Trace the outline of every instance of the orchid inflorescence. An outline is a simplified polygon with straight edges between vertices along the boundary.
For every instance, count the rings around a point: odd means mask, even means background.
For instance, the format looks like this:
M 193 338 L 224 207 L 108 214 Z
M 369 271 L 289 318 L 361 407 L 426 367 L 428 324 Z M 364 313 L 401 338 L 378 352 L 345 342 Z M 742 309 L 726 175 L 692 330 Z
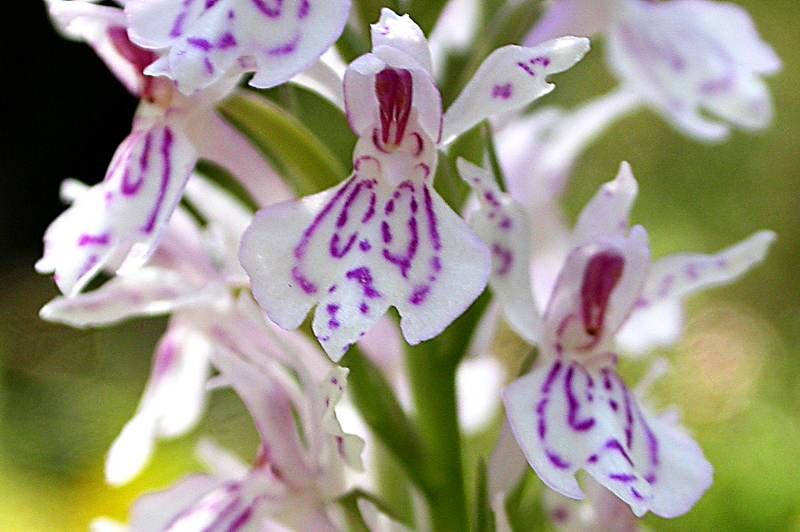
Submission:
M 48 227 L 38 271 L 52 274 L 61 294 L 41 309 L 42 318 L 79 327 L 100 327 L 138 316 L 169 315 L 168 327 L 155 350 L 152 373 L 138 408 L 111 447 L 104 467 L 109 485 L 128 484 L 147 466 L 159 439 L 182 436 L 196 427 L 212 390 L 232 388 L 251 414 L 261 442 L 253 461 L 245 461 L 205 439 L 197 452 L 209 471 L 187 477 L 166 490 L 145 495 L 133 506 L 128 526 L 99 518 L 95 530 L 174 531 L 401 529 L 465 530 L 471 516 L 486 529 L 512 530 L 507 502 L 530 466 L 549 489 L 543 500 L 558 528 L 630 531 L 647 512 L 671 519 L 689 511 L 712 484 L 712 466 L 675 416 L 657 412 L 642 389 L 629 388 L 618 369 L 621 356 L 639 356 L 676 342 L 682 333 L 684 299 L 701 289 L 732 282 L 763 260 L 776 235 L 764 230 L 717 254 L 681 253 L 653 259 L 646 229 L 629 221 L 639 186 L 628 163 L 596 193 L 570 229 L 559 203 L 572 168 L 585 148 L 617 119 L 647 105 L 681 132 L 702 141 L 720 141 L 735 127 L 756 131 L 771 123 L 771 97 L 761 76 L 777 72 L 782 64 L 741 7 L 709 0 L 553 0 L 520 44 L 484 50 L 462 81 L 443 68 L 449 54 L 480 36 L 469 32 L 486 8 L 475 1 L 430 2 L 436 24 L 430 42 L 413 19 L 384 7 L 368 31 L 372 49 L 356 57 L 366 2 L 351 14 L 350 0 L 118 0 L 118 7 L 87 0 L 46 0 L 52 19 L 63 35 L 89 43 L 129 91 L 141 100 L 130 133 L 114 154 L 104 179 L 92 187 L 67 179 L 61 196 L 72 205 Z M 287 110 L 269 100 L 266 89 L 289 83 L 343 111 L 356 138 L 351 169 L 337 176 L 321 141 Z M 571 111 L 527 108 L 556 87 L 547 78 L 570 69 L 591 49 L 588 37 L 605 39 L 609 66 L 620 87 Z M 495 451 L 483 464 L 470 510 L 465 493 L 460 442 L 463 432 L 483 430 L 501 401 L 506 415 Z M 533 352 L 510 384 L 493 350 L 494 338 L 510 328 Z M 384 499 L 375 465 L 387 452 L 411 484 L 408 508 Z M 587 498 L 576 477 L 583 469 L 591 519 L 564 500 Z M 478 386 L 456 392 L 456 374 Z M 226 182 L 206 162 L 235 178 Z

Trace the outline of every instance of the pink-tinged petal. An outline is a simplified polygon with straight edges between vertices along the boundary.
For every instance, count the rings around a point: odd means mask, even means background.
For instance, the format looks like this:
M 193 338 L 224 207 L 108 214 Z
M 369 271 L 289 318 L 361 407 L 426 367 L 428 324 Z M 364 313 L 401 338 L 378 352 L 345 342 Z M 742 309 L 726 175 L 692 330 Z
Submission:
M 140 498 L 131 509 L 130 522 L 131 532 L 195 530 L 203 530 L 203 526 L 188 527 L 189 524 L 207 526 L 213 523 L 213 518 L 217 516 L 234 501 L 240 488 L 237 484 L 223 481 L 207 475 L 192 475 L 181 480 L 166 490 L 147 494 Z M 218 531 L 217 527 L 209 530 Z
M 683 9 L 687 10 L 704 30 L 728 47 L 738 62 L 748 67 L 757 73 L 767 75 L 779 73 L 782 68 L 782 62 L 771 45 L 762 40 L 754 23 L 746 9 L 732 2 L 717 2 L 706 0 L 677 0 Z
M 552 91 L 556 87 L 547 81 L 547 76 L 568 70 L 588 53 L 590 46 L 587 38 L 563 37 L 529 48 L 511 45 L 497 49 L 482 63 L 477 72 L 445 114 L 443 140 L 448 142 L 490 116 L 519 109 Z
M 325 431 L 332 437 L 334 449 L 341 459 L 350 467 L 358 471 L 364 471 L 364 465 L 361 457 L 365 444 L 363 439 L 355 435 L 345 433 L 336 415 L 335 409 L 344 392 L 347 382 L 347 375 L 349 370 L 337 366 L 321 384 L 321 392 L 324 399 L 325 409 L 322 420 Z
M 149 461 L 157 438 L 173 438 L 186 433 L 195 426 L 205 408 L 205 386 L 209 373 L 210 342 L 202 335 L 174 321 L 168 333 L 163 337 L 156 350 L 150 378 L 136 413 L 123 429 L 113 444 L 106 459 L 105 474 L 108 483 L 116 486 L 125 484 L 137 476 Z
M 249 471 L 249 467 L 237 456 L 231 452 L 221 447 L 210 439 L 202 438 L 198 443 L 195 453 L 197 458 L 214 477 L 226 480 L 241 480 L 245 478 Z
M 433 75 L 431 53 L 425 35 L 416 23 L 406 14 L 401 17 L 389 8 L 383 8 L 379 22 L 371 25 L 371 33 L 373 49 L 383 46 L 394 48 L 405 53 L 414 60 L 431 75 Z
M 344 110 L 343 78 L 345 67 L 339 71 L 336 64 L 333 60 L 326 58 L 336 49 L 330 49 L 319 61 L 309 68 L 292 78 L 291 82 L 315 92 L 327 99 L 337 107 Z M 335 58 L 339 61 L 343 61 L 340 56 Z
M 439 75 L 443 75 L 449 54 L 467 50 L 475 38 L 478 27 L 480 9 L 479 0 L 450 0 L 438 20 L 430 35 L 429 42 L 430 51 L 433 61 L 435 72 Z
M 629 229 L 629 214 L 638 193 L 638 184 L 628 163 L 622 163 L 617 176 L 614 180 L 603 185 L 592 199 L 583 209 L 573 231 L 572 242 L 575 247 L 601 239 L 626 234 Z
M 512 383 L 503 394 L 509 420 L 517 440 L 532 467 L 548 486 L 567 497 L 581 499 L 583 494 L 575 478 L 577 471 L 583 469 L 627 504 L 638 517 L 649 511 L 664 517 L 674 517 L 689 510 L 711 484 L 711 468 L 697 445 L 688 436 L 645 415 L 637 403 L 636 399 L 612 368 L 589 370 L 575 362 L 555 361 Z
M 566 498 L 552 491 L 547 491 L 543 498 L 543 504 L 551 522 L 557 531 L 572 532 L 591 530 L 601 530 L 605 532 L 644 532 L 645 529 L 640 526 L 640 520 L 633 514 L 628 506 L 610 491 L 589 477 L 585 481 L 586 499 L 580 502 Z
M 202 287 L 188 279 L 181 273 L 152 266 L 148 266 L 127 275 L 115 277 L 96 290 L 73 297 L 60 296 L 51 301 L 41 309 L 39 314 L 42 319 L 81 328 L 111 325 L 133 317 L 163 315 L 183 307 L 211 302 L 225 296 L 220 286 Z
M 196 159 L 194 148 L 178 128 L 162 116 L 146 116 L 152 111 L 145 106 L 138 116 L 132 133 L 118 148 L 103 182 L 93 187 L 75 201 L 72 206 L 52 223 L 45 234 L 45 254 L 36 266 L 40 273 L 54 272 L 55 282 L 65 295 L 74 296 L 104 267 L 122 272 L 134 270 L 144 264 L 154 251 L 163 228 L 177 205 Z
M 489 460 L 488 471 L 488 482 L 489 496 L 493 499 L 500 498 L 504 501 L 505 495 L 513 489 L 527 470 L 528 464 L 507 418 L 503 424 L 497 442 Z
M 692 253 L 681 253 L 668 256 L 657 261 L 653 264 L 641 297 L 637 302 L 637 309 L 643 309 L 665 301 L 681 299 L 698 291 L 732 282 L 763 261 L 776 236 L 773 231 L 759 231 L 747 239 L 714 255 L 708 255 Z
M 641 299 L 637 302 L 637 306 L 617 334 L 615 340 L 623 355 L 634 357 L 648 354 L 657 348 L 669 347 L 678 342 L 684 329 L 685 316 L 681 299 L 667 300 L 645 306 L 639 306 Z
M 554 38 L 571 35 L 589 37 L 606 29 L 612 20 L 613 10 L 621 8 L 606 0 L 554 0 L 525 39 L 526 46 L 532 46 Z
M 441 96 L 432 76 L 413 59 L 401 50 L 382 45 L 373 53 L 363 55 L 350 64 L 344 75 L 344 93 L 345 107 L 351 129 L 360 137 L 372 135 L 374 128 L 385 138 L 394 140 L 398 130 L 402 132 L 415 121 L 426 135 L 435 142 L 440 139 L 442 128 L 442 107 Z M 387 120 L 389 110 L 394 120 Z
M 262 446 L 257 465 L 279 483 L 298 488 L 306 486 L 313 481 L 315 474 L 307 457 L 295 418 L 296 411 L 292 399 L 292 381 L 277 368 L 263 360 L 257 362 L 245 359 L 243 353 L 234 352 L 226 346 L 217 344 L 212 362 L 230 383 L 248 409 L 261 436 Z
M 430 185 L 430 164 L 421 163 L 400 183 L 393 185 L 384 172 L 392 172 L 395 177 L 403 174 L 391 170 L 389 158 L 365 155 L 356 161 L 356 173 L 340 185 L 318 194 L 262 210 L 245 234 L 240 253 L 241 263 L 250 276 L 256 299 L 274 322 L 286 329 L 298 328 L 312 307 L 317 307 L 313 324 L 315 334 L 330 357 L 337 361 L 392 305 L 399 309 L 404 337 L 413 344 L 436 336 L 468 307 L 484 288 L 490 267 L 488 251 L 457 214 L 453 212 Z M 412 151 L 424 140 L 417 132 L 406 137 Z
M 554 356 L 589 357 L 602 353 L 608 347 L 614 335 L 631 313 L 647 278 L 650 264 L 650 253 L 646 231 L 641 226 L 635 226 L 629 236 L 613 235 L 576 248 L 569 254 L 558 278 L 545 314 L 543 326 L 544 338 L 543 349 Z
M 363 336 L 359 343 L 361 350 L 389 376 L 397 375 L 402 372 L 404 349 L 404 343 L 397 322 L 388 316 L 384 316 Z
M 503 164 L 510 194 L 527 208 L 537 215 L 538 207 L 542 202 L 558 202 L 575 164 L 591 143 L 615 121 L 635 110 L 640 104 L 639 95 L 627 88 L 622 87 L 592 100 L 572 111 L 564 112 L 554 109 L 544 109 L 527 117 L 516 120 L 498 132 L 497 139 L 498 155 Z
M 473 189 L 479 200 L 480 208 L 470 217 L 470 224 L 492 253 L 493 268 L 489 283 L 493 292 L 500 302 L 507 321 L 516 332 L 531 343 L 535 343 L 541 335 L 541 317 L 534 301 L 529 267 L 530 255 L 529 243 L 530 237 L 526 214 L 522 209 L 511 197 L 500 190 L 491 173 L 463 159 L 458 159 L 457 164 L 461 177 Z
M 172 78 L 182 93 L 189 94 L 207 87 L 222 78 L 244 72 L 256 72 L 249 84 L 261 88 L 268 88 L 285 82 L 299 72 L 309 67 L 334 43 L 344 28 L 350 8 L 349 0 L 131 0 L 125 7 L 130 26 L 129 33 L 133 42 L 145 48 L 156 50 L 165 54 L 147 69 L 145 73 Z
M 136 47 L 129 41 L 126 33 L 127 23 L 123 12 L 120 8 L 98 5 L 90 1 L 76 0 L 46 0 L 49 13 L 56 27 L 68 38 L 84 41 L 91 45 L 108 67 L 132 94 L 139 95 L 143 92 L 145 82 L 142 72 L 145 67 L 157 58 L 153 53 Z
M 200 158 L 213 162 L 227 170 L 236 178 L 259 205 L 266 205 L 289 199 L 293 196 L 290 189 L 254 146 L 233 127 L 224 120 L 215 112 L 210 111 L 200 115 L 192 122 L 187 134 L 198 152 Z
M 723 3 L 693 1 L 645 2 L 632 3 L 612 26 L 609 35 L 609 60 L 617 75 L 633 87 L 658 111 L 674 125 L 688 134 L 702 140 L 715 141 L 727 137 L 730 127 L 726 122 L 746 130 L 761 130 L 771 122 L 772 104 L 769 90 L 760 76 L 778 71 L 780 63 L 771 48 L 760 40 L 747 14 L 738 7 Z M 724 122 L 707 118 L 703 111 L 709 111 Z

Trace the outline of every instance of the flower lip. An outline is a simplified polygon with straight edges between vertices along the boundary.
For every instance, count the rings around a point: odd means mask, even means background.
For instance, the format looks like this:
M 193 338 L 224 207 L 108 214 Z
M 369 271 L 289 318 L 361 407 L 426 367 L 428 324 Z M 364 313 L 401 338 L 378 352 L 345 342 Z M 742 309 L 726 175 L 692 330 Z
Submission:
M 403 140 L 411 113 L 413 97 L 413 81 L 411 73 L 405 69 L 386 68 L 375 76 L 375 89 L 379 105 L 379 112 L 381 124 L 381 137 L 384 144 L 400 145 Z
M 625 261 L 621 254 L 612 250 L 604 250 L 594 255 L 589 261 L 586 267 L 581 288 L 581 311 L 584 329 L 587 335 L 596 338 L 602 333 L 606 311 L 611 294 L 618 284 L 623 274 Z

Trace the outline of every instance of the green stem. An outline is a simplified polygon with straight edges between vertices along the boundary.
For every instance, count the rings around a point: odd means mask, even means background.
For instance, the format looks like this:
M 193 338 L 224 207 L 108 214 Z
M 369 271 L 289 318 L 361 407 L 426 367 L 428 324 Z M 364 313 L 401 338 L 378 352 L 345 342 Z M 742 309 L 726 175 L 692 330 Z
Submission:
M 422 445 L 416 429 L 406 415 L 395 396 L 391 386 L 378 367 L 354 345 L 340 363 L 351 371 L 348 381 L 348 388 L 358 409 L 371 430 L 405 470 L 410 480 L 419 486 L 421 490 L 426 491 L 425 465 Z
M 429 510 L 433 532 L 461 532 L 468 529 L 467 512 L 462 466 L 461 440 L 458 423 L 456 399 L 455 376 L 457 361 L 433 351 L 425 346 L 418 346 L 407 350 L 407 367 L 411 381 L 418 426 L 425 442 L 429 485 L 425 494 L 429 503 Z
M 489 295 L 485 292 L 471 307 L 444 332 L 435 339 L 406 349 L 406 364 L 416 411 L 417 423 L 425 448 L 427 489 L 423 492 L 428 502 L 433 532 L 463 532 L 469 528 L 463 469 L 461 437 L 458 420 L 455 379 L 457 366 L 465 355 L 473 332 L 489 301 Z

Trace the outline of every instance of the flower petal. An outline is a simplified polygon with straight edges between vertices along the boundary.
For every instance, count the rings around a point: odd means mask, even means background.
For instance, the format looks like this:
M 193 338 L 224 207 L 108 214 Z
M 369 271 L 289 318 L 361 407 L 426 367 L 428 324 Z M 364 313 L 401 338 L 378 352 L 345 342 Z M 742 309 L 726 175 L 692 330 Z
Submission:
M 49 13 L 56 27 L 68 38 L 84 41 L 91 45 L 108 67 L 132 94 L 140 95 L 144 87 L 143 69 L 157 57 L 153 53 L 136 47 L 129 41 L 126 33 L 127 23 L 123 12 L 120 8 L 98 5 L 90 1 L 76 0 L 46 0 Z
M 603 185 L 588 204 L 583 209 L 573 231 L 572 242 L 575 247 L 597 240 L 618 235 L 623 235 L 629 230 L 629 214 L 638 193 L 638 184 L 628 163 L 623 162 L 615 179 Z
M 215 163 L 230 172 L 244 187 L 260 206 L 287 200 L 292 197 L 292 192 L 272 167 L 265 160 L 263 155 L 237 130 L 215 112 L 208 112 L 202 114 L 192 121 L 191 130 L 187 132 L 192 143 L 196 148 L 201 158 Z
M 376 90 L 377 75 L 387 68 L 408 72 L 412 82 L 411 108 L 416 111 L 416 121 L 429 138 L 436 142 L 440 139 L 442 128 L 442 103 L 439 91 L 430 73 L 418 64 L 416 60 L 401 50 L 387 46 L 381 46 L 373 53 L 363 55 L 350 64 L 345 73 L 344 80 L 344 95 L 346 112 L 351 129 L 360 137 L 372 134 L 373 130 L 381 124 L 380 106 Z
M 125 484 L 138 475 L 150 459 L 156 438 L 173 438 L 186 433 L 196 425 L 205 407 L 205 386 L 209 373 L 210 343 L 204 336 L 173 319 L 173 324 L 156 349 L 151 376 L 136 413 L 113 443 L 106 460 L 105 471 L 107 483 L 117 486 Z
M 166 531 L 191 530 L 202 530 L 202 526 L 187 528 L 179 528 L 178 525 L 188 525 L 187 518 L 193 514 L 199 519 L 191 524 L 203 525 L 201 516 L 205 518 L 207 525 L 234 496 L 232 487 L 236 485 L 207 475 L 191 475 L 179 481 L 166 490 L 147 494 L 137 500 L 131 510 L 130 521 L 131 532 L 142 532 L 160 530 Z M 216 513 L 210 495 L 216 495 Z
M 336 415 L 335 407 L 343 395 L 347 380 L 348 369 L 336 367 L 331 372 L 327 379 L 321 385 L 322 393 L 326 407 L 323 417 L 323 426 L 327 433 L 333 437 L 337 453 L 347 465 L 358 471 L 364 471 L 364 465 L 361 457 L 365 444 L 363 439 L 355 435 L 345 433 Z
M 281 374 L 278 368 L 269 366 L 267 361 L 263 359 L 257 362 L 244 359 L 245 354 L 236 352 L 224 345 L 217 345 L 213 359 L 214 364 L 233 387 L 249 411 L 261 436 L 262 442 L 262 453 L 259 459 L 260 466 L 281 482 L 298 487 L 305 486 L 314 479 L 315 474 L 305 454 L 303 443 L 300 438 L 290 388 L 292 384 L 289 378 Z
M 589 37 L 605 29 L 611 22 L 614 9 L 620 9 L 611 2 L 604 0 L 555 0 L 549 4 L 547 10 L 539 20 L 525 40 L 526 46 L 532 46 L 554 38 L 570 35 Z
M 594 99 L 574 110 L 566 112 L 548 108 L 516 120 L 498 132 L 497 139 L 498 155 L 503 164 L 509 193 L 537 216 L 538 206 L 545 202 L 557 202 L 560 198 L 574 165 L 590 144 L 614 122 L 635 109 L 640 103 L 639 95 L 627 88 L 622 87 Z
M 617 334 L 615 340 L 623 354 L 634 357 L 647 354 L 658 348 L 668 347 L 677 343 L 683 332 L 685 317 L 682 302 L 678 299 L 664 301 L 643 307 L 639 305 L 641 298 L 636 307 Z
M 646 280 L 650 264 L 650 253 L 646 231 L 640 226 L 635 226 L 628 237 L 617 235 L 596 240 L 576 248 L 570 253 L 560 273 L 545 313 L 543 325 L 544 341 L 541 347 L 553 356 L 581 356 L 600 353 L 608 347 L 614 335 L 632 311 Z
M 317 305 L 313 328 L 323 347 L 333 360 L 337 360 L 392 306 L 398 307 L 401 317 L 401 328 L 406 340 L 413 344 L 436 336 L 468 307 L 483 290 L 488 276 L 489 258 L 487 250 L 461 219 L 427 183 L 429 166 L 419 165 L 414 176 L 395 187 L 386 184 L 378 159 L 366 156 L 356 163 L 356 174 L 338 186 L 318 194 L 262 210 L 245 234 L 239 257 L 251 280 L 256 299 L 272 320 L 283 328 L 292 329 L 300 325 L 311 308 Z
M 729 131 L 728 124 L 706 118 L 701 111 L 707 110 L 738 127 L 749 130 L 763 129 L 771 122 L 772 104 L 768 88 L 759 75 L 775 72 L 781 64 L 770 47 L 759 39 L 747 14 L 736 7 L 716 2 L 674 1 L 661 3 L 635 2 L 613 26 L 609 35 L 609 61 L 616 74 L 633 87 L 668 120 L 686 133 L 702 140 L 715 141 L 726 137 Z
M 491 250 L 493 262 L 493 270 L 489 281 L 492 290 L 499 300 L 506 318 L 513 329 L 531 343 L 536 343 L 541 333 L 541 317 L 534 301 L 529 268 L 530 250 L 528 245 L 530 238 L 526 215 L 520 205 L 499 189 L 493 176 L 487 171 L 459 157 L 457 164 L 461 178 L 474 189 L 481 206 L 470 218 L 470 224 L 476 232 Z
M 637 303 L 637 308 L 642 309 L 663 301 L 683 298 L 693 293 L 703 289 L 730 283 L 763 261 L 776 236 L 773 231 L 759 231 L 747 239 L 714 255 L 708 255 L 689 253 L 681 253 L 668 256 L 657 261 L 653 265 L 641 297 Z
M 187 95 L 207 87 L 221 78 L 244 71 L 254 71 L 255 75 L 249 84 L 261 88 L 268 88 L 287 81 L 294 75 L 312 65 L 341 34 L 348 16 L 350 0 L 215 0 L 205 1 L 159 0 L 131 0 L 125 8 L 130 24 L 129 34 L 135 43 L 145 48 L 164 51 L 165 55 L 145 70 L 147 74 L 165 76 L 175 81 L 180 91 Z
M 416 23 L 406 14 L 401 17 L 389 8 L 382 8 L 380 20 L 375 24 L 371 24 L 371 33 L 373 49 L 383 46 L 394 48 L 403 52 L 412 58 L 431 75 L 433 75 L 431 53 L 425 35 Z
M 224 294 L 218 286 L 209 287 L 210 290 L 199 289 L 197 284 L 189 280 L 181 273 L 153 266 L 149 266 L 133 272 L 128 275 L 115 277 L 96 290 L 73 297 L 57 297 L 42 308 L 39 314 L 42 319 L 81 328 L 111 325 L 132 317 L 162 315 L 173 311 L 178 308 L 214 300 Z
M 711 484 L 711 468 L 697 445 L 683 433 L 662 424 L 659 420 L 647 418 L 639 407 L 634 396 L 612 369 L 588 370 L 579 364 L 555 361 L 512 383 L 503 394 L 511 427 L 530 464 L 548 486 L 565 496 L 577 499 L 584 497 L 574 477 L 578 470 L 583 469 L 627 503 L 638 517 L 649 511 L 664 517 L 674 517 L 689 510 Z
M 482 63 L 477 72 L 445 114 L 443 140 L 448 142 L 490 116 L 519 109 L 552 91 L 555 86 L 546 80 L 547 76 L 568 70 L 586 54 L 590 47 L 588 39 L 573 37 L 562 37 L 531 48 L 510 45 L 497 49 Z
M 146 106 L 139 114 L 132 133 L 118 148 L 103 182 L 93 187 L 75 201 L 72 206 L 52 223 L 45 234 L 45 254 L 36 266 L 40 273 L 55 272 L 55 281 L 63 293 L 71 296 L 76 294 L 104 267 L 129 271 L 140 267 L 154 251 L 163 227 L 169 219 L 178 203 L 185 184 L 196 161 L 195 150 L 179 129 L 162 116 L 150 117 Z

